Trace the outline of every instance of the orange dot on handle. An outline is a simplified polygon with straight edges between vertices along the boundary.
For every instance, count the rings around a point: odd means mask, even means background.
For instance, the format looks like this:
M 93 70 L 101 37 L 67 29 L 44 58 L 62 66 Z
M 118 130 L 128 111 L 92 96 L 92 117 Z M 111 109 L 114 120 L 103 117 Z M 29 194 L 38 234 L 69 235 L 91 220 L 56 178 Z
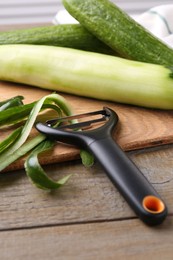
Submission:
M 143 202 L 143 206 L 145 210 L 151 213 L 156 214 L 163 212 L 165 208 L 165 206 L 162 200 L 159 198 L 152 195 L 150 195 L 145 197 L 144 196 Z

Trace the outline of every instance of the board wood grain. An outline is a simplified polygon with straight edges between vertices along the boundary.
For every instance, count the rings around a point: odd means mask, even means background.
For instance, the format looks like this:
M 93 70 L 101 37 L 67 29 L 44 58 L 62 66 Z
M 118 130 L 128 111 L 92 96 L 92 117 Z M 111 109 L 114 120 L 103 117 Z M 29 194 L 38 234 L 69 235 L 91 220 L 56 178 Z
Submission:
M 72 95 L 68 95 L 61 93 L 59 93 L 65 97 L 71 106 L 75 114 L 88 112 L 102 109 L 105 106 L 109 107 L 116 111 L 119 117 L 119 129 L 115 137 L 118 144 L 126 151 L 172 143 L 173 141 L 173 112 L 160 110 L 148 109 L 134 106 L 124 105 L 113 102 L 101 101 L 89 98 L 85 98 Z M 52 92 L 49 91 L 20 84 L 16 84 L 4 82 L 0 82 L 0 101 L 18 95 L 23 95 L 25 98 L 25 104 L 36 100 Z M 40 158 L 40 162 L 43 164 L 47 164 L 72 160 L 79 158 L 79 149 L 65 145 L 59 144 L 52 151 L 43 154 Z M 17 161 L 8 167 L 7 170 L 22 169 L 25 158 L 22 159 Z M 3 140 L 10 132 L 6 129 L 0 129 L 0 140 Z

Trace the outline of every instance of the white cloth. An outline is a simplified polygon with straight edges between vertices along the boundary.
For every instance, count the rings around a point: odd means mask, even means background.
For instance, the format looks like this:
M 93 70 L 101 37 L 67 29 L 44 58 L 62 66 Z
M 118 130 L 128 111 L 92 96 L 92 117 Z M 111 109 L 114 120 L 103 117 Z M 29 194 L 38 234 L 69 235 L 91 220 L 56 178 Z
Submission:
M 166 5 L 161 5 L 150 9 L 144 13 L 136 17 L 134 17 L 135 20 L 147 29 L 153 34 L 159 38 L 163 41 L 168 45 L 173 48 L 173 4 L 170 4 Z M 53 21 L 54 24 L 74 23 L 78 23 L 77 22 L 66 10 L 60 10 L 54 18 Z
M 136 18 L 134 19 L 146 28 L 152 33 L 156 36 L 161 39 L 166 43 L 173 48 L 173 6 L 172 4 L 170 5 L 161 5 L 150 9 L 146 12 L 142 14 Z

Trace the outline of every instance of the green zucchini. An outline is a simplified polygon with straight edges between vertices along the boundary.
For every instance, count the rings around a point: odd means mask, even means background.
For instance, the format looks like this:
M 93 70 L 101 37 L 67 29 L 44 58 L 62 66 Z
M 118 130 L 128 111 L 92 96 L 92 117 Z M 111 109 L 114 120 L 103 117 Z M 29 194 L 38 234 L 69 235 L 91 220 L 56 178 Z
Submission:
M 23 83 L 47 89 L 100 99 L 154 108 L 167 109 L 173 109 L 173 70 L 160 65 L 139 62 L 104 54 L 95 53 L 67 48 L 47 46 L 21 45 L 4 45 L 0 47 L 0 80 Z
M 99 40 L 85 29 L 85 28 L 78 24 L 68 24 L 64 25 L 61 25 L 38 27 L 27 29 L 23 29 L 12 31 L 4 32 L 0 32 L 0 45 L 9 44 L 25 44 L 44 45 L 48 45 L 66 47 L 85 50 L 90 51 L 110 54 L 112 55 L 116 53 L 109 47 Z
M 99 39 L 116 51 L 123 57 L 139 61 L 150 63 L 160 64 L 165 65 L 173 65 L 173 50 L 150 33 L 140 25 L 133 19 L 127 14 L 110 1 L 106 0 L 63 0 L 63 3 L 68 12 L 76 19 L 89 31 Z

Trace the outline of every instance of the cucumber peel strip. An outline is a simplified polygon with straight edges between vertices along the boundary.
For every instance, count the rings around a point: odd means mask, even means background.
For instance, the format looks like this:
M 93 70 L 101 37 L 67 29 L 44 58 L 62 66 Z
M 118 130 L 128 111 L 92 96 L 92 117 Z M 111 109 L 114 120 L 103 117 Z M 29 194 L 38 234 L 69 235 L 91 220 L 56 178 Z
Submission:
M 36 103 L 37 102 L 33 102 L 33 103 L 22 105 L 19 106 L 21 107 L 15 107 L 15 109 L 12 107 L 9 108 L 0 112 L 0 126 L 7 125 L 13 125 L 26 119 L 31 111 L 33 107 Z M 46 103 L 42 106 L 41 110 L 43 110 L 47 108 L 52 109 L 53 109 L 58 112 L 58 115 L 61 111 L 61 109 L 55 105 L 48 103 L 46 105 Z M 47 102 L 46 99 L 45 102 Z
M 27 159 L 24 164 L 27 175 L 33 184 L 37 187 L 41 189 L 47 190 L 51 190 L 60 188 L 63 184 L 65 184 L 70 177 L 72 175 L 68 175 L 56 182 L 49 178 L 45 173 L 43 169 L 40 165 L 38 159 L 38 155 L 41 153 L 50 149 L 54 146 L 54 142 L 52 141 L 46 140 L 42 142 L 34 149 L 34 150 Z
M 11 133 L 7 138 L 0 143 L 0 154 L 4 151 L 9 147 L 10 147 L 11 144 L 14 143 L 21 133 L 22 129 L 22 127 L 20 127 L 18 128 Z
M 89 167 L 93 166 L 94 162 L 94 156 L 92 154 L 85 150 L 81 150 L 80 152 L 80 156 L 82 161 L 82 163 L 85 167 Z
M 68 181 L 71 175 L 68 175 L 56 182 L 48 177 L 39 163 L 38 159 L 38 155 L 43 152 L 53 147 L 55 143 L 54 141 L 46 140 L 46 136 L 42 134 L 39 134 L 31 140 L 26 142 L 35 121 L 41 109 L 46 108 L 50 108 L 56 110 L 59 114 L 72 115 L 71 109 L 64 98 L 57 94 L 52 94 L 41 98 L 38 102 L 34 102 L 30 104 L 24 105 L 20 102 L 15 102 L 14 106 L 17 106 L 11 110 L 10 106 L 6 108 L 8 109 L 0 112 L 0 118 L 3 119 L 2 125 L 14 124 L 14 123 L 22 121 L 25 117 L 29 115 L 28 119 L 25 124 L 26 125 L 20 127 L 15 130 L 4 140 L 0 144 L 0 171 L 6 168 L 10 164 L 32 150 L 33 150 L 29 156 L 26 160 L 24 165 L 27 175 L 33 184 L 37 187 L 44 190 L 50 190 L 59 188 Z M 81 150 L 80 156 L 81 154 L 82 163 L 87 167 L 92 166 L 94 161 L 93 156 L 86 151 Z M 6 102 L 1 102 L 0 105 L 5 106 L 10 101 L 6 99 Z M 8 116 L 12 113 L 11 120 L 7 120 Z M 54 101 L 55 105 L 51 103 Z M 6 117 L 6 123 L 4 122 Z
M 0 112 L 5 110 L 9 108 L 23 105 L 22 99 L 23 101 L 24 97 L 22 96 L 18 96 L 11 98 L 2 102 L 0 102 Z
M 48 178 L 41 167 L 37 159 L 37 154 L 53 146 L 54 142 L 51 142 L 47 140 L 45 142 L 46 137 L 45 135 L 39 134 L 29 142 L 25 142 L 29 135 L 38 114 L 45 103 L 51 103 L 47 107 L 55 108 L 55 105 L 52 105 L 51 102 L 54 102 L 58 107 L 57 111 L 61 111 L 66 115 L 72 115 L 71 109 L 68 105 L 64 98 L 57 94 L 51 94 L 42 98 L 37 102 L 29 106 L 31 111 L 28 118 L 24 126 L 17 129 L 3 141 L 0 144 L 0 170 L 4 169 L 10 164 L 19 158 L 24 155 L 38 145 L 37 149 L 31 154 L 25 164 L 25 168 L 28 176 L 37 187 L 44 189 L 53 189 L 61 187 L 69 178 L 69 175 L 65 177 L 57 182 L 55 182 Z M 29 162 L 33 161 L 35 157 L 35 164 L 32 163 L 29 167 Z M 33 106 L 32 111 L 31 106 Z M 20 110 L 19 108 L 16 110 Z M 40 182 L 37 181 L 40 180 Z
M 18 153 L 18 149 L 24 144 L 28 137 L 30 133 L 38 114 L 42 107 L 42 106 L 46 99 L 47 100 L 54 102 L 59 106 L 66 115 L 71 115 L 71 110 L 66 103 L 64 98 L 57 94 L 51 94 L 42 98 L 37 102 L 36 103 L 30 113 L 28 119 L 22 129 L 20 137 L 16 140 L 10 148 L 3 152 L 0 156 L 0 171 L 7 167 L 10 163 L 14 162 L 14 160 L 18 159 L 22 155 L 20 149 Z

